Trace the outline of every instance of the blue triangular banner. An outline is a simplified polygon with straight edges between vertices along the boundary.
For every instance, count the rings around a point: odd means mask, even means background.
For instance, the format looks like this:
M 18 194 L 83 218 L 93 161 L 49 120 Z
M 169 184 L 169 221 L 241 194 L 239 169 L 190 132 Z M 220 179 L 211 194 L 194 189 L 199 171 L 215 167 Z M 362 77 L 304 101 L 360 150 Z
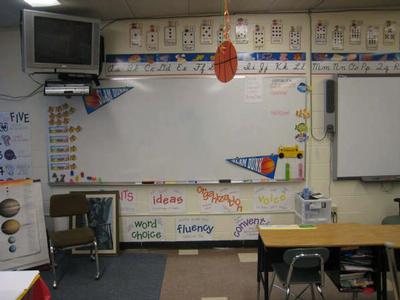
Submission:
M 120 87 L 118 88 L 102 88 L 92 89 L 92 90 L 91 94 L 87 96 L 83 96 L 83 100 L 88 114 L 92 113 L 93 112 L 103 106 L 127 92 L 133 88 L 134 87 Z
M 269 178 L 274 179 L 275 173 L 278 157 L 278 155 L 272 154 L 270 155 L 259 156 L 243 157 L 239 157 L 227 159 L 226 160 L 231 163 L 261 175 Z

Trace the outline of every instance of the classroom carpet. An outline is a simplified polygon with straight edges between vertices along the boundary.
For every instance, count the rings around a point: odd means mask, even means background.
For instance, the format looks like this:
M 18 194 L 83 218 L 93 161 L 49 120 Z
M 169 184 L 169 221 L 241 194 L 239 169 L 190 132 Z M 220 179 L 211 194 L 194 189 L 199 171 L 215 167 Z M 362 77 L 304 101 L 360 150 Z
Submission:
M 95 262 L 90 261 L 89 256 L 67 255 L 62 258 L 57 269 L 57 273 L 59 280 L 57 289 L 52 289 L 52 282 L 53 278 L 51 270 L 42 272 L 41 275 L 49 286 L 52 295 L 52 299 L 61 300 L 90 300 L 95 299 L 126 300 L 130 299 L 145 300 L 159 300 L 165 268 L 167 256 L 163 254 L 147 253 L 123 253 L 118 256 L 100 256 L 100 268 L 102 276 L 99 280 L 94 280 L 95 270 Z

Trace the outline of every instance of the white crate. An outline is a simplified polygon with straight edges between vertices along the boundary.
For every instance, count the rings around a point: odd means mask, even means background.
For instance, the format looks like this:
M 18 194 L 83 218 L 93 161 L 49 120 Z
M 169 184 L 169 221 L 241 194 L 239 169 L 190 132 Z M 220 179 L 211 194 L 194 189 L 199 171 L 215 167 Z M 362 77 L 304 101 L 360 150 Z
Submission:
M 295 199 L 295 205 L 296 223 L 301 224 L 311 224 L 326 223 L 330 223 L 331 217 L 331 199 L 324 198 L 316 199 L 312 199 L 306 200 L 302 198 L 300 194 L 296 194 Z

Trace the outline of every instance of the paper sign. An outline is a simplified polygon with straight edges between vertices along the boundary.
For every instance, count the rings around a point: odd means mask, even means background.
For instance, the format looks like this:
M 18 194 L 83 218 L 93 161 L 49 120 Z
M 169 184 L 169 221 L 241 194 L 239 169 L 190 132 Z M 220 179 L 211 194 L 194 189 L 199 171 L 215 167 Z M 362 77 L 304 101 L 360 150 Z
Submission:
M 158 217 L 133 217 L 131 218 L 122 218 L 122 242 L 129 242 L 133 241 L 137 242 L 154 241 L 165 241 L 165 228 L 162 219 Z
M 239 197 L 239 190 L 232 188 L 224 188 L 212 187 L 212 188 L 201 186 L 196 187 L 196 191 L 201 197 L 201 211 L 204 212 L 219 213 L 242 212 L 243 208 L 241 199 Z
M 0 112 L 0 159 L 1 163 L 0 168 L 0 180 L 10 180 L 32 178 L 32 165 L 31 142 L 31 127 L 29 114 L 24 112 Z
M 42 201 L 42 199 L 37 199 L 33 197 L 32 187 L 32 182 L 28 180 L 21 184 L 13 184 L 7 185 L 5 184 L 0 186 L 0 222 L 1 226 L 0 237 L 0 262 L 4 262 L 8 260 L 20 258 L 39 253 L 40 252 L 39 235 L 39 229 L 37 215 L 36 201 Z
M 271 211 L 276 210 L 285 210 L 289 209 L 289 202 L 288 189 L 284 187 L 262 187 L 254 189 L 253 204 L 254 211 L 263 212 Z
M 176 241 L 186 241 L 213 240 L 213 234 L 215 230 L 214 226 L 207 217 L 184 217 L 176 219 Z
M 127 215 L 134 213 L 135 213 L 136 209 L 137 199 L 134 193 L 133 189 L 126 188 L 128 189 L 125 189 L 119 190 L 119 196 L 120 206 L 119 204 L 120 210 L 120 216 Z
M 234 219 L 234 231 L 233 233 L 234 239 L 247 240 L 256 240 L 258 237 L 258 233 L 257 226 L 260 225 L 266 225 L 270 223 L 270 218 L 268 217 L 255 217 L 239 216 Z
M 290 89 L 296 86 L 296 80 L 289 78 L 276 78 L 271 81 L 270 92 L 271 95 L 287 95 L 287 94 L 289 90 Z
M 263 77 L 251 77 L 247 76 L 246 78 L 245 87 L 245 102 L 248 103 L 257 103 L 262 102 L 263 96 L 262 81 Z
M 159 189 L 154 191 L 150 193 L 149 207 L 151 212 L 185 212 L 185 198 L 183 192 L 177 189 Z

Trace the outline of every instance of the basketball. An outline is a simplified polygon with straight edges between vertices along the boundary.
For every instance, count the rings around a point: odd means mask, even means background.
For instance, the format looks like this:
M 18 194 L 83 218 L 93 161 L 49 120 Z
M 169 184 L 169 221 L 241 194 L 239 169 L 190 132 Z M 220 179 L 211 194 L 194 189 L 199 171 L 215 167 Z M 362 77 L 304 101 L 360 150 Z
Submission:
M 215 73 L 218 79 L 222 82 L 227 82 L 231 80 L 234 76 L 237 70 L 237 54 L 234 46 L 231 41 L 224 41 L 218 48 L 215 56 L 214 67 Z
M 266 175 L 269 174 L 273 172 L 275 168 L 275 164 L 273 160 L 274 159 L 272 159 L 268 157 L 264 157 L 261 163 L 261 173 Z

